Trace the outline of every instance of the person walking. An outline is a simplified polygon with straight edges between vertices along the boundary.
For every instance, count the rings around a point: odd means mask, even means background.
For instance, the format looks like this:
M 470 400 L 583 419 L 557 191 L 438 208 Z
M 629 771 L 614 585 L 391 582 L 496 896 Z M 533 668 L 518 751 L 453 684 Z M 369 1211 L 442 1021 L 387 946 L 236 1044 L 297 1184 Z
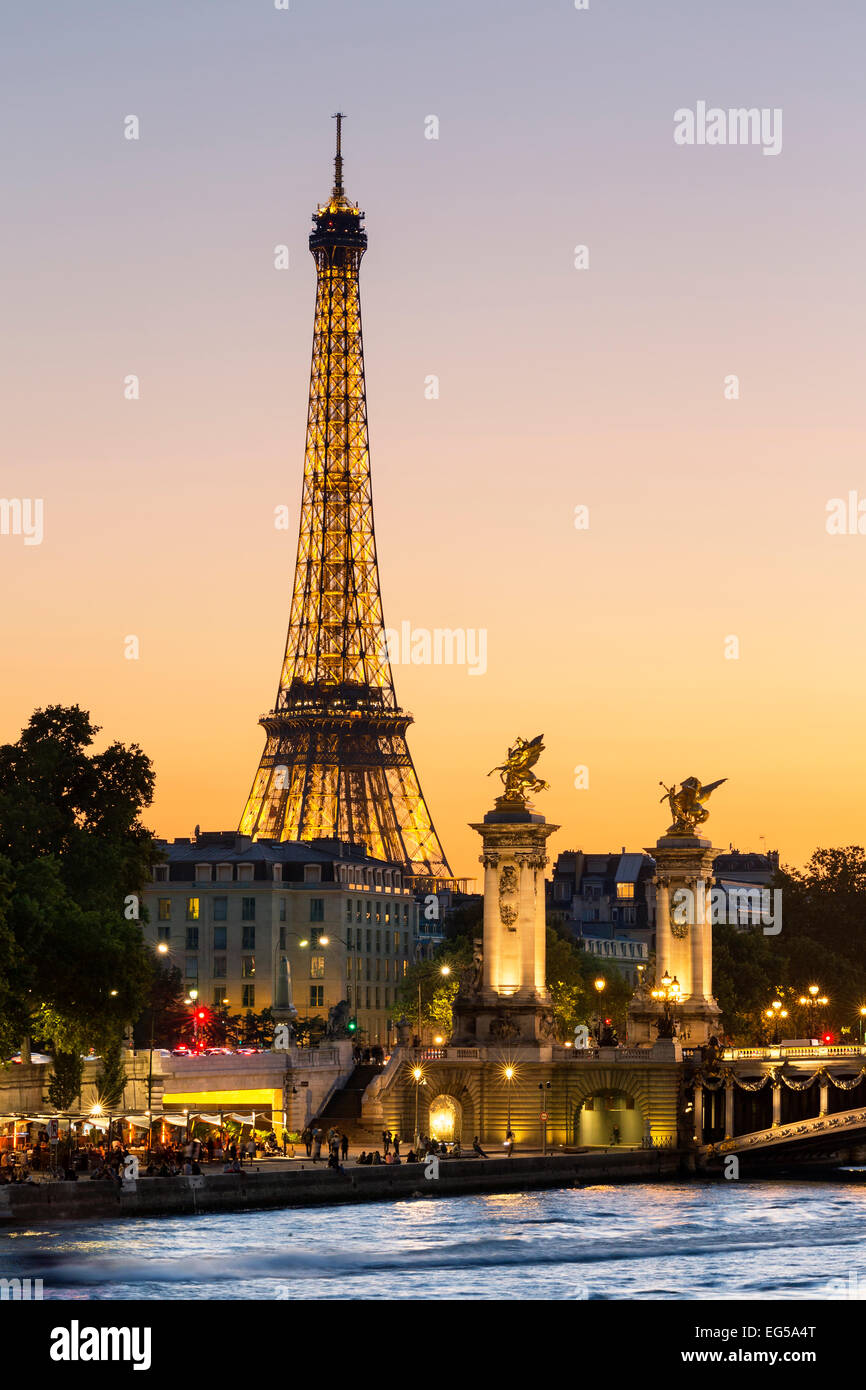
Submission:
M 400 1151 L 399 1148 L 400 1139 L 398 1134 L 394 1133 L 392 1137 L 392 1146 L 395 1157 L 399 1158 Z
M 347 1134 L 343 1133 L 341 1137 L 340 1144 L 341 1156 L 344 1162 L 347 1159 L 349 1151 L 349 1140 Z
M 305 1146 L 306 1155 L 309 1159 L 311 1155 L 313 1139 L 312 1129 L 308 1126 L 305 1126 L 301 1135 L 301 1139 Z
M 317 1162 L 321 1159 L 322 1139 L 323 1141 L 322 1131 L 316 1126 L 312 1131 L 313 1162 Z
M 255 1138 L 252 1134 L 246 1145 L 246 1153 L 250 1166 L 252 1166 L 256 1155 L 256 1143 Z
M 383 1152 L 386 1156 L 389 1152 L 391 1141 L 391 1132 L 387 1129 L 382 1132 L 383 1148 Z
M 487 1158 L 488 1156 L 480 1146 L 479 1138 L 476 1134 L 473 1141 L 473 1150 L 477 1156 Z
M 510 1158 L 512 1155 L 514 1140 L 513 1132 L 509 1129 L 507 1132 L 504 1145 L 506 1152 L 506 1156 Z

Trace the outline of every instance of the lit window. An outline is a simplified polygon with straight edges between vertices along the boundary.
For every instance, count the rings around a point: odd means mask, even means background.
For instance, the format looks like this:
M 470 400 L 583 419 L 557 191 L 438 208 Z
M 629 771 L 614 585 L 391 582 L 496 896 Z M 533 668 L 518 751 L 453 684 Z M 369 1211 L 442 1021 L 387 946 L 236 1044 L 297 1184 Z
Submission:
M 617 883 L 617 897 L 620 899 L 634 899 L 634 883 Z
M 249 979 L 255 976 L 255 956 L 242 956 L 242 978 Z
M 160 921 L 167 921 L 171 920 L 171 898 L 160 898 L 158 902 L 158 917 Z
M 316 979 L 324 978 L 325 972 L 325 957 L 320 955 L 316 955 L 310 957 L 310 977 Z
M 191 897 L 187 899 L 186 912 L 186 917 L 188 921 L 198 921 L 200 913 L 200 901 L 198 897 Z

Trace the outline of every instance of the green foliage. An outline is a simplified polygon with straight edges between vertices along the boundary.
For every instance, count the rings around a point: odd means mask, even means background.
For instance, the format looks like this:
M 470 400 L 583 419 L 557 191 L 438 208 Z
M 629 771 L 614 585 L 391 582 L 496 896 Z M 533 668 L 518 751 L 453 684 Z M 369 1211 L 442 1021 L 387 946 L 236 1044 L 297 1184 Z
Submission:
M 419 961 L 412 965 L 395 993 L 395 1001 L 390 1010 L 390 1017 L 396 1021 L 405 1016 L 417 1029 L 419 1008 L 418 1003 L 420 986 L 422 1028 L 431 1028 L 447 1034 L 451 1030 L 452 1008 L 459 989 L 461 974 L 471 968 L 473 957 L 473 943 L 472 938 L 456 934 L 437 947 L 432 958 Z M 450 971 L 446 976 L 442 972 L 443 965 Z
M 46 1101 L 59 1111 L 67 1111 L 79 1097 L 83 1074 L 83 1059 L 77 1051 L 69 1052 L 58 1050 L 53 1059 L 52 1074 L 49 1080 L 46 1093 Z
M 0 746 L 0 1043 L 6 1053 L 33 1031 L 62 1051 L 104 1050 L 139 1013 L 148 991 L 152 968 L 138 922 L 125 915 L 128 898 L 139 895 L 153 858 L 152 839 L 138 819 L 153 794 L 153 771 L 141 749 L 115 743 L 99 754 L 88 752 L 98 730 L 80 707 L 53 706 L 35 712 L 17 743 Z
M 122 1106 L 126 1078 L 124 1062 L 124 1051 L 119 1040 L 118 1040 L 103 1050 L 101 1072 L 97 1085 L 97 1098 L 103 1109 L 109 1114 Z

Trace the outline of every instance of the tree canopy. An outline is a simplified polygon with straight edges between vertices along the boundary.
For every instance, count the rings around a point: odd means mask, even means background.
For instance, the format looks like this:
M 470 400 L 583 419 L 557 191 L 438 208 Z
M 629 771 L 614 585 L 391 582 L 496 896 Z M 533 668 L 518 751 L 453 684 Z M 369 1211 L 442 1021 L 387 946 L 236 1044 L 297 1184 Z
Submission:
M 100 753 L 89 751 L 99 729 L 79 706 L 51 706 L 36 711 L 16 743 L 0 746 L 0 1050 L 6 1056 L 31 1032 L 67 1052 L 107 1049 L 139 1013 L 148 993 L 153 966 L 142 940 L 138 908 L 139 895 L 153 861 L 153 841 L 139 817 L 152 798 L 154 777 L 150 761 L 138 746 L 113 743 Z

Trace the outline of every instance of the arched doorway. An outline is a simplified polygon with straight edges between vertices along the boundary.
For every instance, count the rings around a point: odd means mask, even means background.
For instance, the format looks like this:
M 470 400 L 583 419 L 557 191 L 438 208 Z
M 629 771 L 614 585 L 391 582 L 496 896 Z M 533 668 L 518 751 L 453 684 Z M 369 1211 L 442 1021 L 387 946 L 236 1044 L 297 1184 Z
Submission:
M 621 1090 L 606 1090 L 586 1097 L 576 1110 L 574 1127 L 576 1143 L 581 1146 L 641 1145 L 644 1137 L 644 1119 L 642 1109 L 634 1097 Z
M 451 1143 L 461 1138 L 462 1114 L 460 1105 L 453 1097 L 444 1094 L 436 1097 L 430 1104 L 428 1121 L 430 1137 L 439 1142 Z

